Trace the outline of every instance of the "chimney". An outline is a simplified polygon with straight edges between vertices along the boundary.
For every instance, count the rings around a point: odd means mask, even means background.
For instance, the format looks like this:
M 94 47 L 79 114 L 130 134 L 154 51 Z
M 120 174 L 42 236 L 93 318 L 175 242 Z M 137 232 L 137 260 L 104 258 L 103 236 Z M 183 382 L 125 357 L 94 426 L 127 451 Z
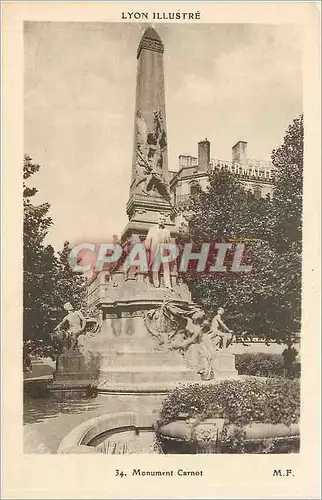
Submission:
M 198 145 L 198 171 L 205 172 L 208 170 L 210 162 L 210 142 L 206 139 L 204 140 L 199 142 Z
M 247 162 L 247 142 L 243 141 L 238 141 L 232 148 L 232 160 L 233 162 L 237 162 L 242 164 Z

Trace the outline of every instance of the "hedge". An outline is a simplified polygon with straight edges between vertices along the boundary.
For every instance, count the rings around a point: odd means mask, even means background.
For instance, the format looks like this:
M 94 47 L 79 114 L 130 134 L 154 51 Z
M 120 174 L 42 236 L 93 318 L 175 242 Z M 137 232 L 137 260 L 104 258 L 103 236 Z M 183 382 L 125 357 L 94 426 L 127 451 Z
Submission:
M 244 425 L 252 422 L 275 423 L 283 423 L 287 425 L 298 422 L 300 413 L 300 385 L 298 380 L 291 380 L 283 378 L 275 378 L 259 379 L 255 377 L 250 377 L 242 380 L 226 380 L 213 384 L 193 384 L 178 387 L 167 396 L 163 403 L 160 414 L 159 425 L 164 425 L 177 419 L 180 414 L 186 414 L 188 418 L 198 417 L 205 418 L 215 417 L 224 418 L 231 424 Z
M 235 354 L 235 363 L 236 369 L 240 375 L 260 376 L 267 377 L 286 376 L 290 378 L 299 377 L 300 373 L 299 366 L 295 364 L 291 367 L 285 367 L 284 359 L 282 354 L 251 353 Z

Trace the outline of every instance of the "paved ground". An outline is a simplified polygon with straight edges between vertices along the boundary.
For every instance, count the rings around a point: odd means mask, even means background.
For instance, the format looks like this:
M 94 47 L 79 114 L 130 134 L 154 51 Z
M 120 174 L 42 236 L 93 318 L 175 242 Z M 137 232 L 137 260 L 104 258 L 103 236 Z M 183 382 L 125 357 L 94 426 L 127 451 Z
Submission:
M 32 362 L 32 371 L 28 371 L 24 372 L 24 380 L 32 378 L 42 377 L 47 376 L 52 376 L 55 369 L 55 362 L 54 362 L 49 358 L 42 358 L 37 360 L 33 359 Z

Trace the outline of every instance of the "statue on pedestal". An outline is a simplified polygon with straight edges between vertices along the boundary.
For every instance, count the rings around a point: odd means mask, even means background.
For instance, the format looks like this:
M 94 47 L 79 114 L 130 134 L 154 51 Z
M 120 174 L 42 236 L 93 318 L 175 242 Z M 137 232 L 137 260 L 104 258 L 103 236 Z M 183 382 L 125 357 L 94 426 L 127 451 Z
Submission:
M 161 258 L 164 244 L 170 243 L 170 233 L 165 226 L 166 221 L 166 217 L 164 214 L 160 214 L 158 224 L 149 229 L 145 242 L 145 247 L 149 252 L 149 257 L 148 264 L 149 270 L 152 270 L 153 283 L 156 288 L 160 287 L 159 271 L 162 266 L 163 270 L 164 283 L 166 288 L 172 289 L 170 273 L 170 266 L 168 262 L 161 262 Z
M 80 310 L 75 310 L 70 302 L 67 302 L 64 306 L 64 308 L 68 313 L 63 319 L 55 328 L 52 337 L 61 341 L 63 352 L 69 351 L 80 352 L 82 349 L 84 342 L 86 333 L 96 333 L 99 327 L 99 323 L 97 319 L 93 318 L 86 318 Z
M 218 348 L 226 348 L 233 343 L 233 331 L 229 329 L 223 321 L 222 318 L 224 311 L 223 307 L 219 307 L 217 313 L 214 317 L 211 324 L 211 335 Z

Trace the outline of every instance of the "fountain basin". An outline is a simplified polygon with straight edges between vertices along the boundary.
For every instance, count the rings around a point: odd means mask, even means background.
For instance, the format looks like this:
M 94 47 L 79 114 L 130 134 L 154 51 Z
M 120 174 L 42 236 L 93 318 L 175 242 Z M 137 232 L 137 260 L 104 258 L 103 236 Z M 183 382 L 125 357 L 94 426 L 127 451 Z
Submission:
M 103 415 L 86 421 L 74 428 L 62 441 L 58 450 L 58 454 L 93 453 L 123 454 L 136 453 L 158 453 L 160 452 L 155 444 L 155 433 L 154 429 L 155 415 L 148 413 L 131 411 Z

